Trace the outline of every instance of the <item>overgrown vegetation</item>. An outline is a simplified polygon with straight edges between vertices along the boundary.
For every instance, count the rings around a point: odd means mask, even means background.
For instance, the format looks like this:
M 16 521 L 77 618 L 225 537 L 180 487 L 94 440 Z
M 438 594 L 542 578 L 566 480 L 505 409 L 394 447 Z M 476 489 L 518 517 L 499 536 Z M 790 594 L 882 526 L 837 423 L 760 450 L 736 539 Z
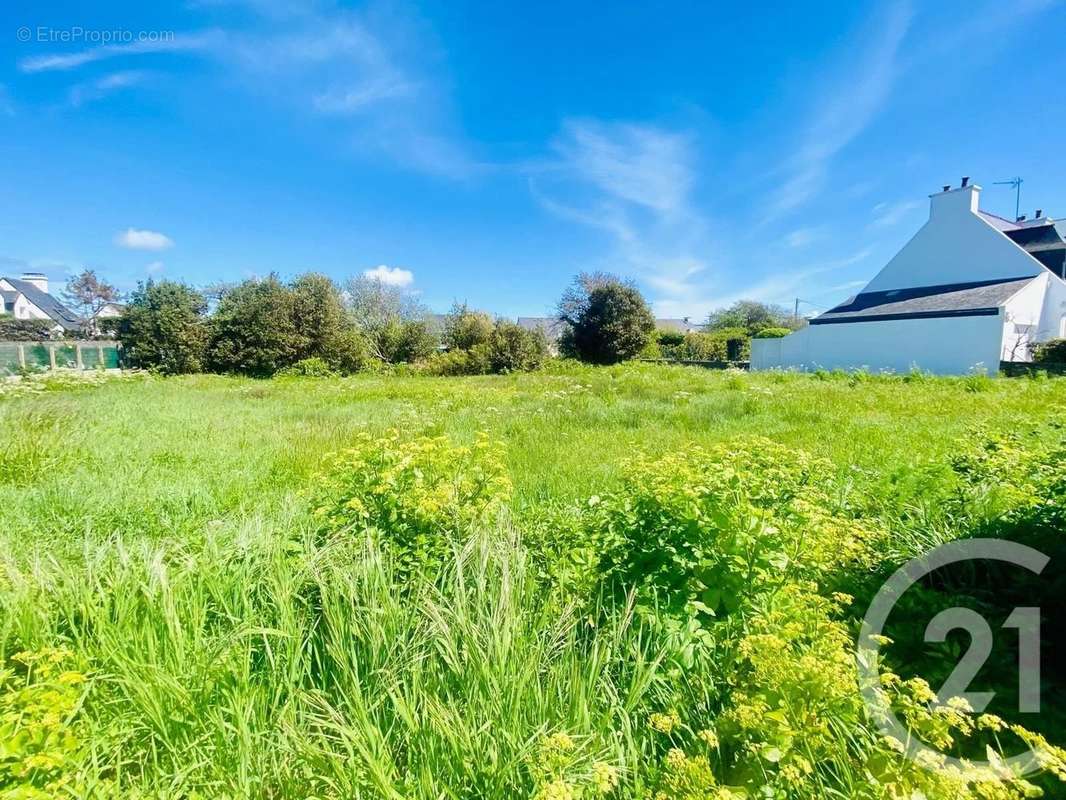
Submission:
M 989 616 L 1017 605 L 1061 603 L 1061 539 L 1066 491 L 1065 382 L 1058 380 L 1000 381 L 973 393 L 963 378 L 752 375 L 641 365 L 595 368 L 558 364 L 540 373 L 455 380 L 402 376 L 259 381 L 211 376 L 105 382 L 88 391 L 57 390 L 0 400 L 5 430 L 33 430 L 33 445 L 12 451 L 0 480 L 0 724 L 0 797 L 548 798 L 851 798 L 951 800 L 1056 796 L 1065 777 L 1061 669 L 1045 668 L 1042 714 L 1018 715 L 1012 695 L 1014 652 L 997 652 L 978 680 L 999 694 L 983 716 L 932 694 L 959 654 L 927 646 L 920 635 L 933 613 L 965 602 Z M 915 732 L 947 753 L 990 764 L 956 769 L 908 761 L 865 714 L 855 672 L 856 621 L 886 575 L 938 542 L 988 534 L 1026 542 L 1054 554 L 1046 575 L 1024 587 L 1013 573 L 950 571 L 923 584 L 890 625 L 884 693 Z M 1028 746 L 1038 754 L 1044 773 L 1022 779 L 999 760 Z M 34 452 L 55 455 L 29 482 L 16 479 Z M 1062 634 L 1047 625 L 1049 655 Z

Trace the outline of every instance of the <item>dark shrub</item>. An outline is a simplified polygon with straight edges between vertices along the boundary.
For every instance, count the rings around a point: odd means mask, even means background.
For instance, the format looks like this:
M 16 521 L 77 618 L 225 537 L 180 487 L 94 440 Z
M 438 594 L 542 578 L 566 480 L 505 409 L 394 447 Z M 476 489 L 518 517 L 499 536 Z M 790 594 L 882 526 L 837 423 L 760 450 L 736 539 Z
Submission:
M 208 307 L 203 295 L 191 287 L 172 281 L 149 282 L 138 285 L 117 324 L 116 332 L 123 349 L 123 359 L 131 366 L 155 370 L 167 374 L 198 372 L 202 369 L 208 334 L 204 316 Z
M 569 324 L 569 328 L 560 340 L 560 346 L 563 353 L 591 363 L 610 364 L 632 358 L 640 353 L 647 344 L 654 329 L 654 319 L 643 297 L 632 283 L 604 273 L 584 274 L 579 275 L 560 301 L 558 309 L 560 319 Z
M 1033 352 L 1033 360 L 1037 363 L 1043 363 L 1066 364 L 1066 339 L 1055 339 L 1036 345 Z

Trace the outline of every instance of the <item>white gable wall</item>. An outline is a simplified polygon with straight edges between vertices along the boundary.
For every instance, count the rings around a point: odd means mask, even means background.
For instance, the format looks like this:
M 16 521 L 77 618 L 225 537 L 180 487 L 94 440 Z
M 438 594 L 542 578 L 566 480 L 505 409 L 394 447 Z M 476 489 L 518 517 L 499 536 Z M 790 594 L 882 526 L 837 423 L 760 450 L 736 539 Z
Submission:
M 980 186 L 973 185 L 931 196 L 930 219 L 904 247 L 865 287 L 864 292 L 971 282 L 1038 275 L 1046 270 L 1042 265 L 977 214 Z
M 1048 287 L 1044 297 L 1044 302 L 1036 339 L 1037 342 L 1058 338 L 1066 338 L 1066 282 L 1049 273 L 1048 278 Z
M 993 374 L 998 371 L 1003 342 L 1003 312 L 998 315 L 946 318 L 912 319 L 813 325 L 778 339 L 756 339 L 752 341 L 751 368 L 755 370 L 782 368 L 809 371 L 817 369 L 867 370 L 873 372 L 889 371 L 903 374 L 915 368 L 936 374 L 964 374 L 982 368 Z

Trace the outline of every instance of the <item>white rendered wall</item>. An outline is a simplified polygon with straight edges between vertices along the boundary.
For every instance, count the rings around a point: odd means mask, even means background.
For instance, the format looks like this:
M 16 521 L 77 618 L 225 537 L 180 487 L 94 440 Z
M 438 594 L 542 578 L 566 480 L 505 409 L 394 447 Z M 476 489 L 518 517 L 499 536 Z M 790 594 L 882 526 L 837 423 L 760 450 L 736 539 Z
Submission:
M 822 325 L 812 325 L 780 339 L 757 339 L 752 341 L 751 368 L 757 370 L 780 368 L 802 370 L 831 369 L 907 372 L 914 368 L 937 374 L 965 374 L 982 367 L 992 374 L 998 372 L 1003 343 L 1003 315 L 969 317 L 914 319 Z
M 890 262 L 877 274 L 862 291 L 867 292 L 1040 275 L 1045 268 L 1037 261 L 977 214 L 980 187 L 975 185 L 931 196 L 930 219 Z

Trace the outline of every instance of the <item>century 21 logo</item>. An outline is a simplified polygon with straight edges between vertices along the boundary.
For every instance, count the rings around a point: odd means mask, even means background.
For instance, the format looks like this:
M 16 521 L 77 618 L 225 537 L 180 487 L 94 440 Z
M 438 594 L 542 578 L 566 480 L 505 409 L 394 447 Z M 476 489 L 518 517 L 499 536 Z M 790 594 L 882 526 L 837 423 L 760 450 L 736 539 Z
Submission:
M 875 596 L 863 620 L 858 643 L 857 659 L 861 690 L 868 712 L 880 727 L 881 733 L 907 743 L 907 755 L 923 764 L 953 764 L 961 769 L 962 761 L 936 751 L 907 730 L 888 705 L 880 688 L 879 652 L 882 631 L 895 604 L 912 585 L 935 570 L 957 562 L 976 560 L 997 560 L 1021 567 L 1039 575 L 1050 559 L 1047 555 L 1027 546 L 1001 539 L 972 539 L 945 544 L 904 565 L 892 575 Z M 966 630 L 972 639 L 969 647 L 936 695 L 941 704 L 953 697 L 963 697 L 977 713 L 983 711 L 994 696 L 994 692 L 968 692 L 969 685 L 992 652 L 994 636 L 990 623 L 972 609 L 957 607 L 939 612 L 929 623 L 924 634 L 927 642 L 944 642 L 949 632 L 956 629 Z M 1002 627 L 1017 629 L 1019 638 L 1019 712 L 1038 712 L 1040 708 L 1040 610 L 1036 607 L 1017 607 L 1008 617 Z M 1023 774 L 1040 769 L 1031 750 L 1008 758 L 1005 763 Z M 924 752 L 938 755 L 935 759 L 917 757 Z M 970 767 L 980 763 L 970 761 Z

